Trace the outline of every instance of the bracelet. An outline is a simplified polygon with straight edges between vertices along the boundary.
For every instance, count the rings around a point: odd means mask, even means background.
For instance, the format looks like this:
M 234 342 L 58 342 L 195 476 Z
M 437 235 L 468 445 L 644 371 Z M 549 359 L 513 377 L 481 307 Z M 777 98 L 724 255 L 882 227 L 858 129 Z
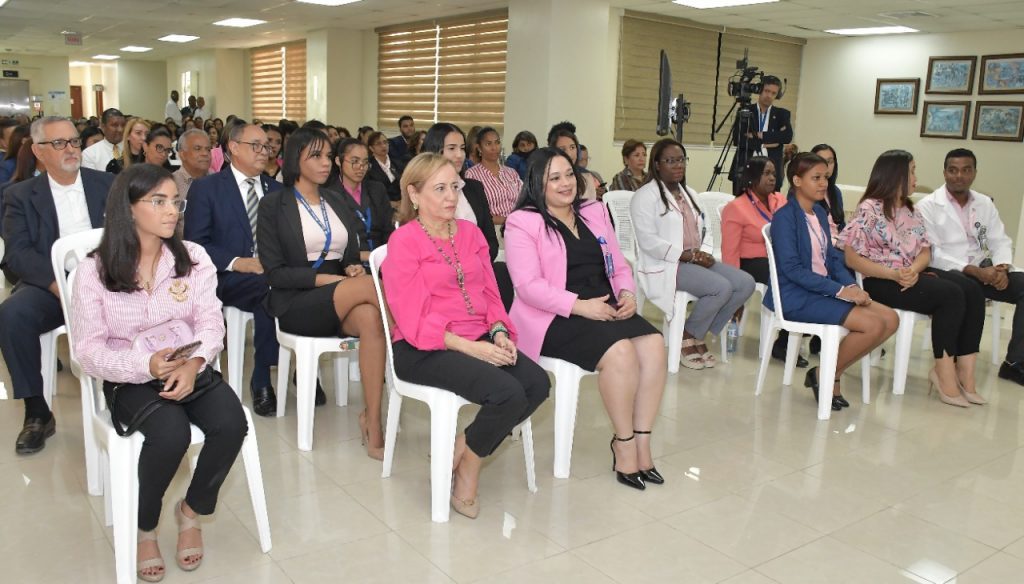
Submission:
M 621 290 L 619 296 L 620 299 L 627 298 L 631 298 L 635 299 L 636 298 L 635 294 L 630 291 L 626 290 Z
M 509 337 L 509 332 L 507 328 L 503 323 L 499 321 L 492 326 L 488 333 L 490 339 L 493 344 L 496 335 L 503 332 Z

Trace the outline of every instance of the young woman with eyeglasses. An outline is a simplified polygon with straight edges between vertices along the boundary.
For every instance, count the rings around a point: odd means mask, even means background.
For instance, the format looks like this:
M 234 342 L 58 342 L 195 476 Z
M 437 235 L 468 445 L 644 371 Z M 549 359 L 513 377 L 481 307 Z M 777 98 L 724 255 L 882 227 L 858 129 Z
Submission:
M 386 244 L 395 229 L 394 212 L 383 185 L 376 181 L 365 180 L 369 167 L 369 156 L 367 147 L 356 138 L 344 138 L 335 145 L 333 161 L 336 169 L 340 169 L 337 176 L 328 182 L 328 187 L 343 193 L 353 206 L 363 227 L 360 237 L 360 255 L 363 262 L 368 261 L 370 252 L 374 249 Z

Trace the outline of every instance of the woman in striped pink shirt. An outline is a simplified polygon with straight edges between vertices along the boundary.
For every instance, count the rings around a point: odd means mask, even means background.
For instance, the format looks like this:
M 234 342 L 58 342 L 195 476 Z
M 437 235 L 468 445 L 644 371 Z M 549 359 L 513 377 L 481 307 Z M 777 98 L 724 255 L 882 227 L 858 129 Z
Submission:
M 474 147 L 481 161 L 465 172 L 465 177 L 480 181 L 483 185 L 493 219 L 496 225 L 503 225 L 506 217 L 515 208 L 523 183 L 515 170 L 502 164 L 500 160 L 501 140 L 497 131 L 490 126 L 481 129 L 477 135 Z
M 217 272 L 202 246 L 182 241 L 175 232 L 179 214 L 187 202 L 179 196 L 170 172 L 152 164 L 136 164 L 123 171 L 113 183 L 107 200 L 104 235 L 97 249 L 78 266 L 73 292 L 72 339 L 83 373 L 104 380 L 104 392 L 116 425 L 137 427 L 145 436 L 138 467 L 139 483 L 138 520 L 138 577 L 151 583 L 163 579 L 165 568 L 155 537 L 163 496 L 189 446 L 192 423 L 205 433 L 205 442 L 186 496 L 174 506 L 179 531 L 176 559 L 181 570 L 194 571 L 203 559 L 202 538 L 197 516 L 213 514 L 221 486 L 240 449 L 248 427 L 238 396 L 209 365 L 220 353 L 225 329 L 216 290 Z M 193 353 L 183 356 L 172 355 L 176 347 L 194 341 L 202 342 Z M 175 337 L 168 346 L 147 335 L 148 330 L 160 330 L 165 337 Z

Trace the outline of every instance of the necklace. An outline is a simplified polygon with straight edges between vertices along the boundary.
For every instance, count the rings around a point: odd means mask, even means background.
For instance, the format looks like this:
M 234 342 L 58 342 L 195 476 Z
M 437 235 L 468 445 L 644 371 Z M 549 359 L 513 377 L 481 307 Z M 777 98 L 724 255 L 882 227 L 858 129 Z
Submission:
M 465 303 L 468 314 L 472 315 L 476 314 L 471 302 L 465 286 L 465 277 L 462 265 L 455 244 L 454 235 L 450 221 L 446 222 L 447 227 L 448 239 L 451 246 L 454 259 L 447 254 L 441 245 L 432 236 L 420 217 L 417 217 L 417 221 L 428 238 L 433 243 L 440 254 L 447 264 L 455 270 L 456 278 L 459 289 Z

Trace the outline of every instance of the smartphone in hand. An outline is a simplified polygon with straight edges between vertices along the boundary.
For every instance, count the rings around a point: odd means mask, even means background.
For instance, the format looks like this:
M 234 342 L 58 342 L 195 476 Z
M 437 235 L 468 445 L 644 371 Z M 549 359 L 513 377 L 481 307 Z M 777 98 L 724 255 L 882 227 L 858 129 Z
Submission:
M 166 357 L 166 361 L 174 361 L 180 359 L 189 359 L 201 345 L 203 341 L 197 340 L 190 343 L 188 343 L 177 348 L 170 354 Z

